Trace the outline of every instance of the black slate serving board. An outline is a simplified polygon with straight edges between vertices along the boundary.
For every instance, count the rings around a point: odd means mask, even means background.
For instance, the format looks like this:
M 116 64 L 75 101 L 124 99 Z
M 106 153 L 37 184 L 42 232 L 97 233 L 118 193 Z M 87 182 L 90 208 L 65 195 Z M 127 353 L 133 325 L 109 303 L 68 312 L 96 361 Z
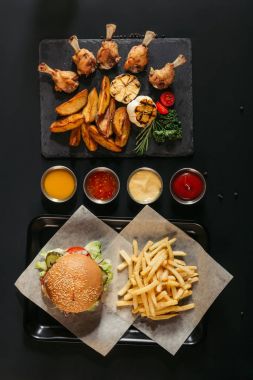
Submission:
M 141 89 L 139 95 L 148 95 L 157 100 L 161 91 L 156 90 L 148 83 L 148 73 L 151 66 L 155 68 L 161 68 L 166 62 L 171 62 L 180 54 L 184 54 L 187 59 L 187 63 L 176 69 L 176 78 L 171 88 L 175 95 L 176 99 L 175 107 L 182 123 L 183 133 L 183 138 L 174 142 L 169 142 L 162 144 L 158 144 L 152 140 L 146 156 L 155 157 L 170 157 L 187 156 L 193 153 L 193 123 L 192 100 L 192 74 L 191 51 L 191 40 L 184 38 L 157 38 L 150 44 L 149 55 L 149 63 L 145 71 L 136 75 L 141 83 Z M 59 104 L 69 99 L 72 95 L 56 92 L 55 93 L 53 83 L 48 75 L 44 74 L 40 74 L 40 94 L 41 116 L 41 151 L 44 157 L 49 158 L 55 158 L 74 157 L 78 158 L 95 157 L 135 157 L 136 155 L 134 151 L 136 134 L 141 130 L 133 125 L 131 135 L 127 145 L 121 153 L 114 153 L 100 147 L 97 151 L 92 153 L 87 150 L 82 142 L 79 147 L 72 148 L 68 146 L 69 132 L 53 134 L 49 130 L 50 124 L 57 119 L 55 111 L 55 107 Z M 39 60 L 54 68 L 77 71 L 72 61 L 73 50 L 67 40 L 52 40 L 42 40 L 39 49 Z M 102 70 L 98 70 L 88 78 L 80 77 L 80 87 L 75 93 L 85 88 L 91 89 L 95 86 L 99 90 L 102 77 L 107 74 L 111 79 L 124 72 L 123 65 L 127 55 L 131 47 L 140 43 L 141 39 L 130 39 L 115 39 L 119 45 L 119 52 L 122 58 L 117 67 L 108 71 Z M 80 46 L 91 50 L 95 55 L 101 44 L 102 39 L 79 39 Z

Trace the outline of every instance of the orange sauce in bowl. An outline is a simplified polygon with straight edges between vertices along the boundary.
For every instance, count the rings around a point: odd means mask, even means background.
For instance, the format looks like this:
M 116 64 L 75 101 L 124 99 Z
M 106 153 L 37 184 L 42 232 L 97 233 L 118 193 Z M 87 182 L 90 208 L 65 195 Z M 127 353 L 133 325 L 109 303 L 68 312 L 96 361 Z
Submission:
M 47 173 L 43 182 L 43 186 L 46 193 L 50 198 L 54 198 L 60 200 L 64 200 L 70 197 L 74 194 L 75 188 L 75 181 L 73 175 L 65 169 L 56 169 Z

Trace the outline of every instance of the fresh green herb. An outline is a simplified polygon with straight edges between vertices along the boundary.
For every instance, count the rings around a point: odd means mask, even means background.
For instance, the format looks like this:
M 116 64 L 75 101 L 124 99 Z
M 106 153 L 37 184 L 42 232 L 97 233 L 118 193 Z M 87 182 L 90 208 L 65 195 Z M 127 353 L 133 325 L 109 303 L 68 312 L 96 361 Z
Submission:
M 143 129 L 138 135 L 136 139 L 136 146 L 134 150 L 138 155 L 143 155 L 148 149 L 150 141 L 151 135 L 157 143 L 163 143 L 167 141 L 174 141 L 182 138 L 182 130 L 181 123 L 178 118 L 176 110 L 170 110 L 168 114 L 164 115 L 158 114 L 155 120 L 148 126 Z
M 136 146 L 134 150 L 138 155 L 143 155 L 148 149 L 153 127 L 154 127 L 155 121 L 153 121 L 150 125 L 146 127 L 140 132 L 136 138 Z
M 172 141 L 183 138 L 182 137 L 182 130 L 181 123 L 178 118 L 178 116 L 176 110 L 170 110 L 168 114 L 164 115 L 158 115 L 156 119 L 155 120 L 155 126 L 153 129 L 153 137 L 155 141 L 159 143 L 163 143 L 167 141 L 168 140 Z

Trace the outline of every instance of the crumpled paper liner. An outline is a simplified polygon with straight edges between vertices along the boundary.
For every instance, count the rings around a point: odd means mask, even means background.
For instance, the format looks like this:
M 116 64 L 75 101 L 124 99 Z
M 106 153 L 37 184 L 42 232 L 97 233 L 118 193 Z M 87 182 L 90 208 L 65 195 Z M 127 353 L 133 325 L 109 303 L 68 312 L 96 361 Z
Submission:
M 121 232 L 121 236 L 130 241 L 136 237 L 141 248 L 148 240 L 157 241 L 166 236 L 172 238 L 176 237 L 177 240 L 173 246 L 173 250 L 180 250 L 184 251 L 188 254 L 184 259 L 188 265 L 197 265 L 199 276 L 199 282 L 193 284 L 193 294 L 184 300 L 183 305 L 193 302 L 197 305 L 194 309 L 183 312 L 176 317 L 168 320 L 155 321 L 139 318 L 134 322 L 134 326 L 168 351 L 174 355 L 185 341 L 200 321 L 206 312 L 221 292 L 231 280 L 234 277 L 229 273 L 210 257 L 200 245 L 181 230 L 160 215 L 150 207 L 146 206 L 141 211 Z
M 16 287 L 29 299 L 43 309 L 85 343 L 104 356 L 108 353 L 132 324 L 168 351 L 174 355 L 202 318 L 215 299 L 233 277 L 208 255 L 200 245 L 175 226 L 169 222 L 148 206 L 144 207 L 140 213 L 119 234 L 100 220 L 82 205 L 47 243 L 41 251 L 46 251 L 57 247 L 64 248 L 77 245 L 83 245 L 93 240 L 101 240 L 103 249 L 103 256 L 110 259 L 114 269 L 114 279 L 108 290 L 103 296 L 103 302 L 95 312 L 86 312 L 74 315 L 65 315 L 53 306 L 51 302 L 42 296 L 38 271 L 34 269 L 35 262 L 40 259 L 39 253 L 15 283 Z M 186 299 L 184 303 L 195 302 L 197 308 L 183 313 L 175 318 L 165 321 L 151 321 L 139 318 L 132 314 L 129 307 L 116 309 L 117 293 L 127 280 L 127 270 L 117 273 L 117 266 L 122 260 L 119 255 L 119 250 L 123 249 L 131 254 L 132 249 L 131 242 L 136 237 L 141 248 L 149 240 L 156 241 L 168 235 L 177 238 L 174 249 L 187 251 L 186 261 L 188 264 L 197 265 L 201 281 L 193 286 L 193 296 Z
M 126 309 L 119 310 L 111 306 L 116 302 L 119 283 L 123 284 L 126 279 L 126 274 L 117 280 L 117 273 L 118 251 L 121 247 L 127 251 L 131 250 L 131 245 L 114 230 L 99 219 L 82 205 L 56 233 L 41 250 L 35 258 L 18 279 L 15 284 L 21 293 L 49 314 L 85 343 L 104 356 L 111 350 L 121 337 L 128 329 L 134 320 L 131 311 Z M 53 306 L 51 302 L 44 297 L 41 292 L 41 287 L 39 279 L 39 272 L 35 268 L 35 262 L 41 259 L 40 252 L 47 251 L 56 248 L 67 248 L 71 246 L 75 246 L 84 245 L 93 240 L 99 240 L 102 244 L 103 258 L 110 258 L 114 271 L 114 279 L 108 290 L 103 297 L 103 302 L 97 310 L 93 312 L 88 312 L 66 315 Z

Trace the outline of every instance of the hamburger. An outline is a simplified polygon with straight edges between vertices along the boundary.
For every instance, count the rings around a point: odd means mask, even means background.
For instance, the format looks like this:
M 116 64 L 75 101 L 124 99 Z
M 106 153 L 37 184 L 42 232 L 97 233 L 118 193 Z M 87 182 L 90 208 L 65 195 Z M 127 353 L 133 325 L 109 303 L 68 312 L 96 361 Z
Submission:
M 43 259 L 35 264 L 35 268 L 40 271 L 41 286 L 43 294 L 50 299 L 53 304 L 60 310 L 65 313 L 77 313 L 94 310 L 98 304 L 104 291 L 108 286 L 112 279 L 112 268 L 109 260 L 103 259 L 101 249 L 101 243 L 97 241 L 89 243 L 86 247 L 72 247 L 65 250 L 59 248 L 46 252 L 41 253 Z

